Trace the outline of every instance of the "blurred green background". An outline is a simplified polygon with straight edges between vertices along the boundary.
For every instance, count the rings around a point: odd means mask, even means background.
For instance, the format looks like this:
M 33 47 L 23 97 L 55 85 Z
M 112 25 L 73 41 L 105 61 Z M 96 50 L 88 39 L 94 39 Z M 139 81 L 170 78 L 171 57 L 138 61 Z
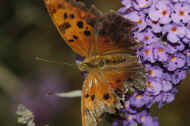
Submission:
M 35 59 L 36 55 L 50 60 L 54 60 L 58 62 L 65 62 L 74 64 L 76 55 L 72 51 L 64 42 L 59 35 L 50 18 L 44 6 L 43 0 L 1 0 L 0 3 L 0 101 L 0 126 L 14 126 L 21 125 L 16 123 L 17 118 L 15 112 L 17 105 L 21 103 L 25 105 L 35 114 L 37 124 L 41 126 L 47 124 L 51 126 L 77 126 L 81 125 L 80 106 L 80 98 L 66 99 L 59 98 L 48 94 L 67 91 L 75 89 L 80 89 L 82 84 L 82 77 L 79 71 L 76 67 L 71 67 L 64 65 L 53 64 L 37 61 Z M 169 105 L 164 106 L 161 110 L 154 112 L 159 116 L 160 126 L 166 126 L 170 125 L 175 126 L 190 126 L 189 111 L 190 113 L 190 79 L 186 78 L 179 87 L 179 91 L 174 102 Z M 113 9 L 117 10 L 121 7 L 120 0 L 95 0 L 95 3 L 98 8 L 104 12 Z

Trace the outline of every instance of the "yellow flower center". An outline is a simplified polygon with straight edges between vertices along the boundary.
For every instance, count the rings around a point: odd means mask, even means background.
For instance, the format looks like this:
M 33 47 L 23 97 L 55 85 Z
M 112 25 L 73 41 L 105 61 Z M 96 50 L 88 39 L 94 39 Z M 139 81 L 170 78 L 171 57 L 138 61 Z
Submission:
M 160 53 L 164 52 L 163 51 L 163 48 L 159 48 L 158 51 Z
M 176 32 L 177 30 L 176 26 L 175 28 L 174 26 L 171 30 L 172 32 Z
M 158 24 L 158 21 L 152 21 L 153 24 Z
M 132 118 L 133 117 L 129 115 L 128 118 L 128 120 L 131 120 Z
M 142 7 L 143 8 L 147 7 L 148 5 L 147 4 L 143 4 Z
M 147 87 L 148 85 L 148 88 L 151 88 L 152 86 L 152 84 L 149 80 Z
M 141 98 L 143 96 L 139 94 L 138 95 L 137 93 L 136 98 Z
M 142 24 L 142 20 L 140 18 L 137 22 L 138 24 Z
M 145 40 L 149 40 L 149 36 L 145 36 L 144 38 Z
M 174 57 L 171 57 L 171 61 L 175 61 L 176 60 L 176 56 L 172 56 Z
M 150 54 L 150 52 L 147 48 L 147 50 L 145 50 L 145 54 L 148 55 Z
M 153 76 L 154 71 L 152 70 L 150 70 L 149 73 L 150 76 Z
M 184 14 L 184 11 L 180 11 L 179 14 L 182 16 L 184 16 L 185 12 Z
M 144 119 L 142 116 L 140 119 L 143 123 Z
M 128 104 L 125 104 L 124 107 L 127 108 L 128 108 Z
M 164 17 L 167 13 L 167 11 L 165 10 L 164 11 L 163 9 L 162 14 Z

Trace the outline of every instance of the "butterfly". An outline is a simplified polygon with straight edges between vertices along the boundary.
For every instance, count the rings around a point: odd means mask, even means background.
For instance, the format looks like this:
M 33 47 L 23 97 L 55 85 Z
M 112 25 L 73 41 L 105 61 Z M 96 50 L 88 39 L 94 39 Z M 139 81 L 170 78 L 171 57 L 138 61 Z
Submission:
M 144 67 L 138 63 L 138 58 L 135 54 L 136 49 L 140 45 L 132 38 L 132 30 L 137 24 L 124 18 L 114 11 L 111 11 L 104 14 L 100 11 L 93 5 L 87 6 L 82 2 L 78 0 L 44 0 L 49 13 L 57 29 L 64 40 L 77 54 L 85 59 L 81 61 L 77 64 L 79 70 L 87 72 L 82 88 L 81 104 L 82 126 L 98 126 L 103 119 L 103 117 L 106 113 L 111 114 L 117 113 L 122 106 L 121 104 L 125 93 L 131 91 L 138 90 L 143 91 L 145 87 L 145 78 Z

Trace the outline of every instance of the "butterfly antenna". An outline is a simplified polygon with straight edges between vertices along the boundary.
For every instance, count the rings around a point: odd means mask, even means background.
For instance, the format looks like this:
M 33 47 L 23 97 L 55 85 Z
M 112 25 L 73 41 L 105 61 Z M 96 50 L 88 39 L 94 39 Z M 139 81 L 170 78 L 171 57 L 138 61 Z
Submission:
M 48 63 L 53 64 L 63 65 L 72 66 L 70 67 L 75 68 L 77 66 L 75 64 L 63 62 L 59 62 L 45 59 L 40 57 L 35 57 L 35 60 Z

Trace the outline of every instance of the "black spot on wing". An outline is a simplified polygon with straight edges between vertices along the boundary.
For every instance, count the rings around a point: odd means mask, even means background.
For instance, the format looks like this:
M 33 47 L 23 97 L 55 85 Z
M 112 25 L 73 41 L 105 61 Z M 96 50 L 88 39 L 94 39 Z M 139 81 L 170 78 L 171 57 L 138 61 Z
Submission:
M 122 81 L 118 79 L 117 81 L 116 79 L 116 83 L 120 83 Z
M 76 41 L 78 38 L 78 36 L 74 35 L 73 36 L 73 37 Z
M 78 28 L 82 29 L 84 25 L 82 21 L 78 21 L 77 24 Z
M 104 100 L 108 100 L 110 97 L 109 93 L 105 93 L 107 94 L 104 94 L 103 98 Z
M 66 30 L 67 29 L 71 27 L 71 25 L 67 22 L 65 23 L 64 23 L 58 26 L 58 27 L 61 32 L 65 32 Z
M 105 59 L 105 64 L 110 64 L 111 62 L 109 59 Z
M 84 33 L 86 36 L 90 36 L 91 34 L 91 32 L 87 30 L 85 30 Z
M 89 94 L 87 94 L 86 93 L 85 98 L 88 98 L 89 96 Z
M 72 20 L 73 19 L 75 18 L 74 14 L 70 14 L 69 16 Z
M 74 41 L 73 39 L 71 39 L 67 41 L 71 42 L 75 42 Z
M 68 16 L 66 12 L 64 14 L 64 19 L 67 19 Z
M 65 7 L 63 5 L 63 4 L 58 3 L 60 4 L 57 5 L 58 9 Z
M 92 102 L 95 98 L 95 95 L 92 95 L 91 98 Z

